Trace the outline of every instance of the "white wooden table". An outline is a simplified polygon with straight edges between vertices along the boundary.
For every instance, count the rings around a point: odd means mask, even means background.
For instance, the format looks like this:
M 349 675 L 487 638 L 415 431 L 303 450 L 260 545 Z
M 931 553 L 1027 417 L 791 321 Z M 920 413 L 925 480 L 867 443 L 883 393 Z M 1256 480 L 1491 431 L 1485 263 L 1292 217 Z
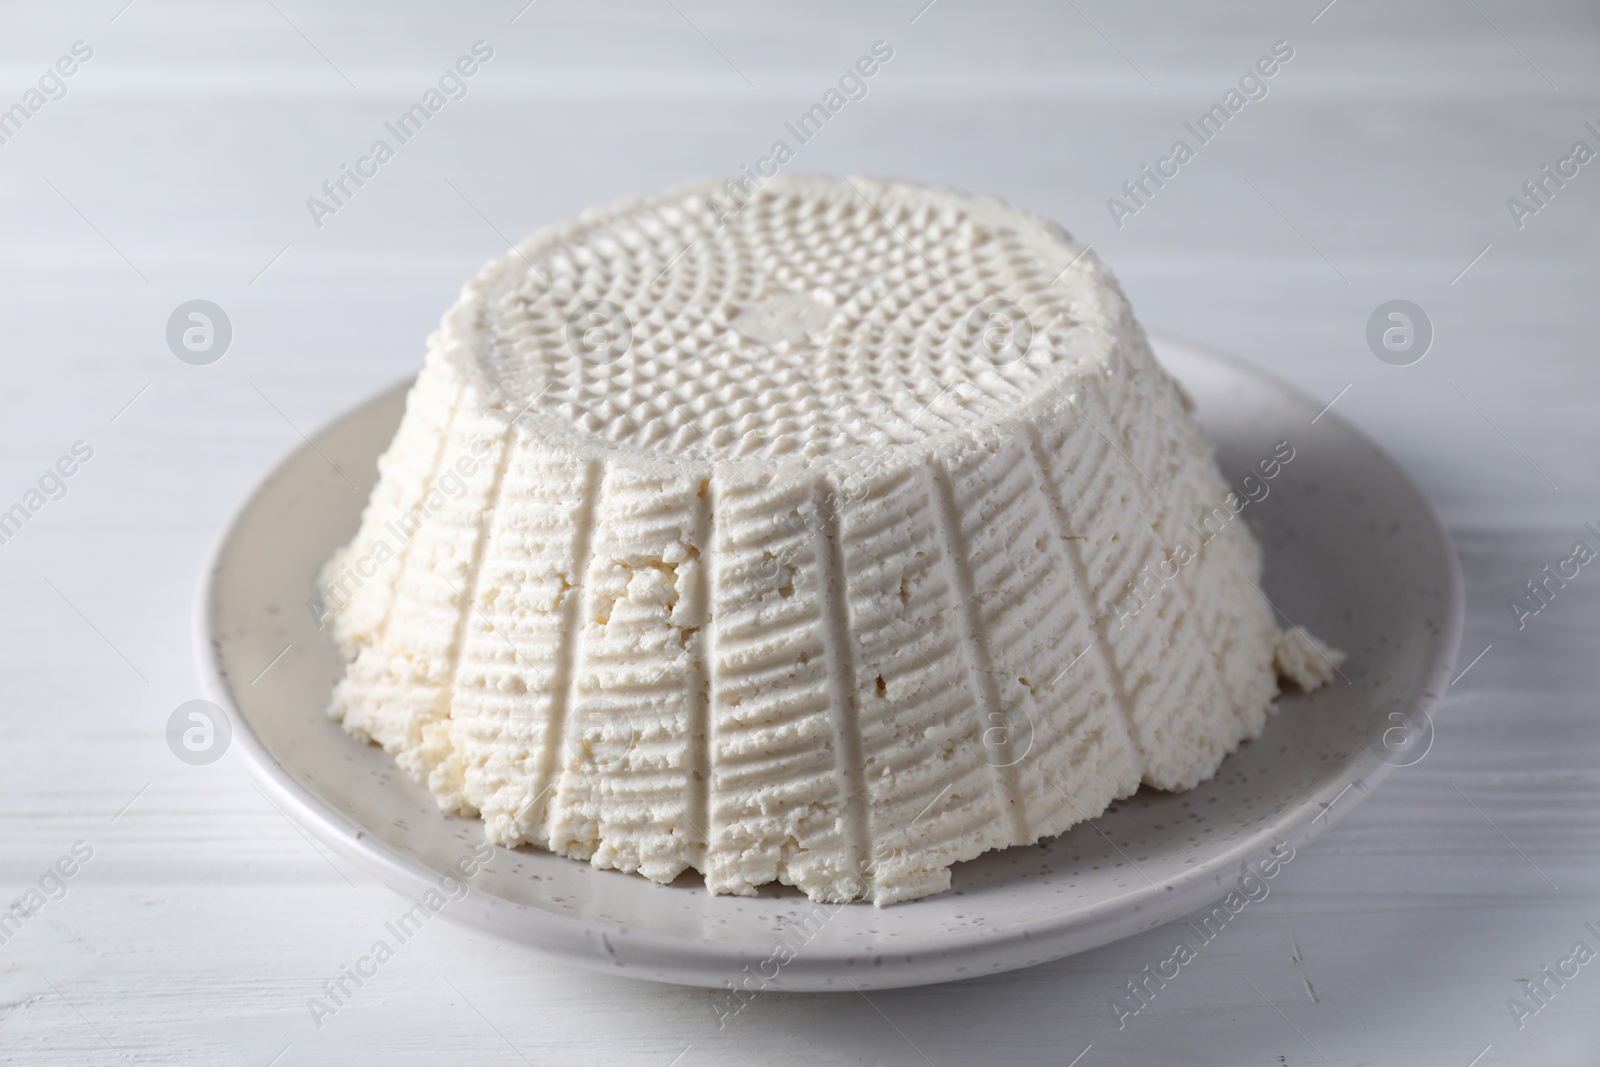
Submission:
M 0 946 L 0 1060 L 7 1064 L 668 1063 L 1441 1064 L 1592 1064 L 1600 1054 L 1600 965 L 1581 968 L 1520 1031 L 1507 1003 L 1600 926 L 1600 572 L 1586 570 L 1520 630 L 1507 601 L 1600 519 L 1599 162 L 1580 167 L 1520 229 L 1505 201 L 1600 126 L 1600 17 L 1593 5 L 1479 0 L 1228 3 L 977 5 L 968 0 L 812 6 L 666 0 L 588 7 L 562 0 L 448 6 L 98 0 L 0 11 L 0 109 L 20 101 L 78 40 L 92 50 L 0 144 L 0 511 L 20 502 L 32 513 L 1 547 L 0 892 L 50 891 Z M 1328 399 L 1404 461 L 1453 528 L 1468 582 L 1469 620 L 1457 680 L 1439 712 L 1435 747 L 1281 873 L 1268 899 L 1120 1032 L 1108 998 L 1171 940 L 1162 930 L 1038 969 L 945 987 L 848 997 L 764 997 L 720 1032 L 707 993 L 580 973 L 452 925 L 431 925 L 338 1016 L 315 1028 L 305 1001 L 368 943 L 397 898 L 309 843 L 256 793 L 235 752 L 204 768 L 175 760 L 163 736 L 172 709 L 202 694 L 190 659 L 191 602 L 201 560 L 228 513 L 299 436 L 417 366 L 425 337 L 464 279 L 512 238 L 610 197 L 750 164 L 876 40 L 891 42 L 895 57 L 795 160 L 792 170 L 897 174 L 996 193 L 1061 220 L 1113 265 L 1145 323 L 1236 353 Z M 494 54 L 438 115 L 318 228 L 304 203 L 480 39 Z M 1295 54 L 1210 143 L 1117 228 L 1106 204 L 1281 39 Z M 1402 368 L 1378 360 L 1363 337 L 1370 312 L 1397 297 L 1422 305 L 1438 335 L 1424 360 Z M 226 309 L 234 339 L 220 363 L 186 366 L 164 339 L 172 309 L 200 297 Z M 27 495 L 81 441 L 64 497 Z

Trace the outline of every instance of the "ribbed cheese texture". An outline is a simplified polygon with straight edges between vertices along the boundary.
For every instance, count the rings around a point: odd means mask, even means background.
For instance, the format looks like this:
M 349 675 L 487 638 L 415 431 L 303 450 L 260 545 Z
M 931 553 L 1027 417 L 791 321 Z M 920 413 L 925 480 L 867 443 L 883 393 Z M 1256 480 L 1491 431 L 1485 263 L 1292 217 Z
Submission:
M 952 863 L 1063 832 L 1141 786 L 1184 790 L 1212 775 L 1225 755 L 1262 730 L 1276 693 L 1274 612 L 1257 591 L 1262 560 L 1179 390 L 1158 364 L 1110 273 L 1055 225 L 993 201 L 895 182 L 781 177 L 756 190 L 701 184 L 623 201 L 532 236 L 469 283 L 435 335 L 356 537 L 322 575 L 334 632 L 350 662 L 330 711 L 354 735 L 380 743 L 451 811 L 481 817 L 492 843 L 533 846 L 666 882 L 694 868 L 713 893 L 750 894 L 776 880 L 817 900 L 894 903 L 947 889 Z

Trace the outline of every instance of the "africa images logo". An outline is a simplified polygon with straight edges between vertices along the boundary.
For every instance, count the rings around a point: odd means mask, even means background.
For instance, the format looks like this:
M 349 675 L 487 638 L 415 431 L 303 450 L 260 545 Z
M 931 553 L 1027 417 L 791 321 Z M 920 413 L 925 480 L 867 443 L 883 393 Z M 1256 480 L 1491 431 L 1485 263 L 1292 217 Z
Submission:
M 1158 992 L 1180 976 L 1182 970 L 1197 959 L 1201 949 L 1215 939 L 1250 905 L 1265 900 L 1270 892 L 1269 881 L 1295 858 L 1295 849 L 1285 842 L 1273 844 L 1264 857 L 1242 865 L 1236 886 L 1217 905 L 1186 920 L 1181 928 L 1184 932 L 1164 957 L 1154 965 L 1147 964 L 1136 978 L 1125 980 L 1108 1002 L 1117 1021 L 1119 1030 L 1125 1028 L 1127 1021 L 1150 1006 Z
M 341 163 L 338 174 L 321 185 L 322 197 L 308 197 L 305 204 L 316 229 L 322 229 L 325 218 L 339 213 L 366 183 L 377 176 L 381 167 L 395 157 L 399 148 L 415 138 L 425 125 L 450 102 L 464 99 L 469 93 L 468 80 L 494 57 L 494 48 L 482 40 L 472 43 L 469 55 L 462 55 L 438 77 L 436 87 L 429 87 L 420 99 L 383 126 L 395 143 L 383 138 L 376 139 L 365 154 L 357 158 L 353 165 Z
M 1273 43 L 1269 54 L 1260 56 L 1237 80 L 1237 88 L 1229 88 L 1219 102 L 1212 105 L 1193 122 L 1184 122 L 1184 128 L 1196 141 L 1192 146 L 1187 138 L 1176 139 L 1167 154 L 1157 159 L 1153 169 L 1147 163 L 1134 178 L 1123 182 L 1121 189 L 1126 199 L 1109 197 L 1105 206 L 1119 231 L 1125 226 L 1127 218 L 1137 214 L 1152 200 L 1156 192 L 1181 173 L 1181 168 L 1196 157 L 1200 149 L 1216 138 L 1230 121 L 1252 101 L 1264 100 L 1270 93 L 1268 81 L 1275 76 L 1295 57 L 1294 47 L 1284 39 Z
M 72 78 L 94 55 L 94 48 L 81 39 L 72 44 L 68 54 L 62 55 L 37 78 L 36 87 L 28 88 L 17 102 L 0 111 L 0 145 L 6 144 L 19 133 L 26 124 L 49 103 L 64 98 L 68 92 L 67 78 Z

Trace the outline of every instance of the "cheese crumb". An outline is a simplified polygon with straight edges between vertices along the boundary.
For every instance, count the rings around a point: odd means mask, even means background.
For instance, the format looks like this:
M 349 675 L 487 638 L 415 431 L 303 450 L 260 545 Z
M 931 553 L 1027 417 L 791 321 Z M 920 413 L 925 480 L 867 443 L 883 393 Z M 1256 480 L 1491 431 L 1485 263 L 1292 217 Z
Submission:
M 1308 632 L 1304 627 L 1296 625 L 1281 634 L 1275 647 L 1273 664 L 1280 678 L 1290 681 L 1303 691 L 1311 692 L 1330 682 L 1340 666 L 1346 659 L 1346 653 L 1331 646 Z

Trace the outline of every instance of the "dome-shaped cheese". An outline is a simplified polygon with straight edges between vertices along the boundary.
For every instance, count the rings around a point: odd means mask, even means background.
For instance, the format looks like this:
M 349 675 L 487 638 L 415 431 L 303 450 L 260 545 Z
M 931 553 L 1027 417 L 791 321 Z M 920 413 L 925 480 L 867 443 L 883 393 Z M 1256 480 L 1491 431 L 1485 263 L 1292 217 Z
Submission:
M 379 742 L 454 811 L 481 816 L 495 844 L 529 844 L 666 882 L 693 867 L 715 893 L 746 893 L 776 879 L 821 900 L 903 901 L 947 888 L 951 863 L 1062 832 L 1145 784 L 1181 790 L 1213 774 L 1225 754 L 1262 729 L 1275 693 L 1273 611 L 1256 592 L 1261 553 L 1233 512 L 1209 448 L 1104 266 L 1054 225 L 994 201 L 893 182 L 779 177 L 758 190 L 699 184 L 621 202 L 536 234 L 469 283 L 435 337 L 356 537 L 323 574 L 336 636 L 351 662 L 330 709 L 351 733 Z

